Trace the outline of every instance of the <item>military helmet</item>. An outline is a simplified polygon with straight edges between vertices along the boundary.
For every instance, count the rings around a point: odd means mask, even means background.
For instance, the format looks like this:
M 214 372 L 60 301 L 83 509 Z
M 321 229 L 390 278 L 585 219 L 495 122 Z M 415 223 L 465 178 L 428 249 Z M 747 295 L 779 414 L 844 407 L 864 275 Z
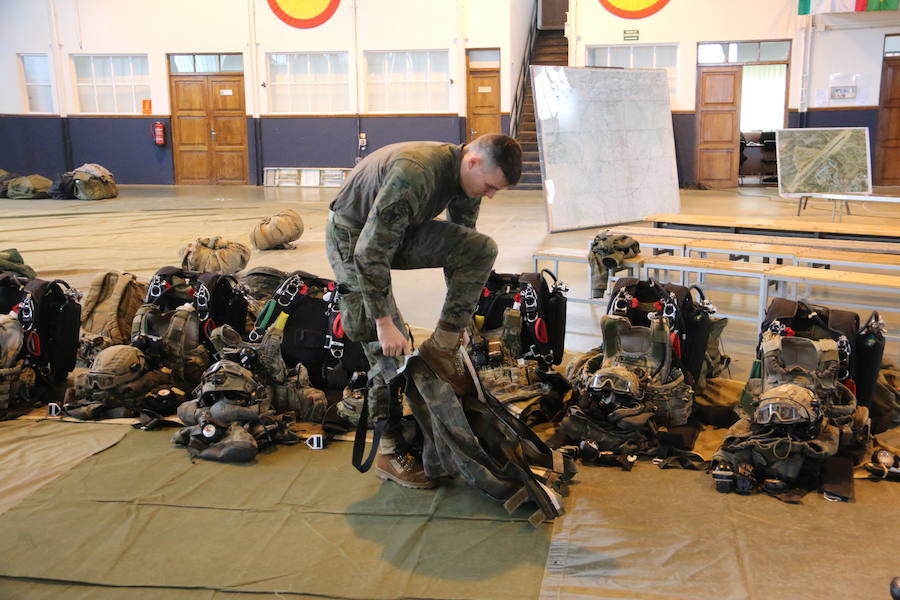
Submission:
M 16 363 L 22 348 L 24 335 L 22 326 L 16 317 L 2 313 L 0 316 L 0 369 L 10 368 Z
M 251 398 L 255 396 L 259 385 L 254 378 L 252 372 L 242 367 L 236 362 L 229 360 L 220 360 L 211 365 L 204 373 L 201 380 L 201 397 L 211 394 L 218 396 Z
M 812 391 L 807 388 L 794 384 L 783 384 L 766 391 L 760 398 L 752 418 L 753 424 L 759 427 L 771 428 L 784 433 L 792 433 L 803 436 L 813 437 L 817 434 L 823 415 L 821 404 L 816 398 Z
M 146 357 L 140 349 L 130 345 L 112 345 L 100 351 L 94 359 L 89 370 L 85 375 L 87 384 L 91 389 L 104 391 L 113 390 L 138 378 L 147 370 Z
M 617 365 L 601 369 L 592 376 L 588 385 L 588 390 L 591 411 L 605 416 L 621 408 L 634 408 L 640 406 L 643 392 L 638 376 L 627 368 Z

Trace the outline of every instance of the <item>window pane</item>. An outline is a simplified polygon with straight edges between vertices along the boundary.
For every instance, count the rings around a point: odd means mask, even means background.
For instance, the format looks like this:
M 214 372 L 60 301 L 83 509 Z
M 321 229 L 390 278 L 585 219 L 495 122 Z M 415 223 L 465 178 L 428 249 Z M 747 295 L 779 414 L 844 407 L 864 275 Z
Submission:
M 274 112 L 290 112 L 291 108 L 290 101 L 290 86 L 286 85 L 270 85 L 271 101 L 272 105 L 270 109 Z
M 672 45 L 670 46 L 656 46 L 656 67 L 677 67 L 677 46 Z
M 427 53 L 414 52 L 416 53 L 410 53 L 409 70 L 409 79 L 412 81 L 426 81 L 429 77 L 429 58 Z M 440 78 L 440 72 L 437 73 L 437 78 Z
M 291 86 L 290 85 L 291 103 L 291 112 L 298 113 L 306 113 L 310 112 L 310 86 L 307 84 L 296 84 Z
M 239 54 L 234 54 L 230 55 L 220 55 L 221 65 L 221 70 L 224 72 L 243 72 L 243 55 Z
M 410 110 L 409 105 L 406 86 L 404 85 L 388 85 L 386 90 L 387 98 L 387 108 L 392 112 L 405 112 Z
M 76 82 L 80 84 L 85 83 L 90 83 L 93 79 L 91 63 L 91 57 L 87 56 L 75 56 L 73 58 L 76 69 Z
M 331 66 L 334 79 L 338 81 L 347 81 L 348 67 L 348 53 L 343 52 L 341 53 L 335 53 L 331 55 Z
M 449 109 L 449 81 L 445 82 L 435 83 L 429 83 L 430 93 L 430 110 L 438 112 L 447 112 Z
M 787 60 L 790 48 L 790 42 L 784 41 L 779 42 L 760 42 L 760 61 L 776 61 Z
M 22 58 L 26 81 L 28 83 L 35 83 L 44 84 L 50 82 L 49 75 L 49 63 L 47 55 L 23 55 Z
M 632 50 L 632 67 L 637 68 L 650 68 L 654 67 L 654 47 L 650 46 L 635 46 Z
M 610 48 L 610 57 L 609 66 L 619 67 L 623 67 L 627 68 L 630 67 L 631 55 L 631 48 L 629 47 L 616 46 Z
M 79 104 L 81 112 L 97 112 L 96 102 L 93 87 L 91 86 L 80 85 L 78 88 Z
M 112 85 L 96 85 L 95 89 L 97 97 L 97 111 L 101 113 L 112 113 L 116 111 L 115 107 L 113 89 Z
M 150 86 L 146 85 L 135 85 L 134 88 L 134 96 L 136 101 L 136 105 L 134 111 L 137 112 L 141 109 L 142 101 L 151 99 L 150 90 Z
M 367 103 L 369 112 L 387 111 L 387 104 L 385 96 L 385 84 L 381 83 L 369 83 L 367 88 L 368 94 L 368 99 Z
M 741 104 L 740 127 L 741 131 L 769 131 L 783 127 L 784 123 L 785 88 L 786 82 L 786 65 L 782 64 L 774 65 L 745 65 L 742 70 Z
M 470 68 L 500 68 L 500 50 L 472 50 L 468 52 Z
M 732 47 L 729 48 L 729 62 L 737 62 L 741 63 L 748 62 L 755 62 L 759 60 L 759 43 L 755 42 L 750 42 L 748 43 L 739 43 L 729 45 L 736 48 L 735 53 L 735 58 L 732 60 Z
M 107 56 L 93 56 L 94 76 L 94 82 L 98 84 L 107 84 L 112 82 L 112 70 L 111 57 Z
M 900 52 L 900 35 L 891 35 L 885 37 L 885 53 L 893 53 Z
M 292 81 L 310 81 L 309 68 L 309 58 L 307 54 L 292 54 L 290 57 L 290 72 Z
M 310 85 L 310 111 L 313 112 L 324 113 L 329 111 L 330 105 L 330 92 L 329 87 L 326 83 L 322 85 Z
M 369 81 L 384 81 L 385 63 L 385 58 L 384 53 L 369 53 L 367 56 L 367 68 Z
M 135 82 L 142 83 L 149 81 L 149 75 L 148 60 L 146 56 L 131 56 L 131 64 L 133 76 Z
M 432 76 L 431 79 L 440 78 L 449 79 L 449 73 L 448 52 L 432 52 L 430 55 L 430 68 Z
M 705 44 L 707 43 L 698 45 L 698 63 L 703 64 L 722 63 L 726 63 L 726 44 Z
M 404 81 L 406 78 L 406 71 L 407 67 L 406 62 L 406 53 L 398 53 L 395 52 L 387 54 L 387 77 L 388 81 Z
M 349 111 L 349 87 L 347 83 L 332 84 L 332 107 L 329 112 L 345 112 Z
M 114 93 L 117 112 L 135 112 L 134 103 L 132 95 L 132 90 L 131 86 L 124 86 L 122 87 L 116 87 Z
M 219 72 L 218 59 L 218 55 L 195 55 L 196 72 Z
M 32 112 L 53 112 L 53 104 L 51 92 L 51 87 L 48 85 L 28 85 L 27 89 L 29 109 Z
M 428 83 L 421 82 L 423 83 L 411 83 L 408 85 L 410 110 L 418 112 L 422 112 L 430 110 Z
M 194 72 L 194 59 L 193 55 L 172 55 L 170 58 L 170 69 L 172 73 L 190 73 Z
M 287 55 L 283 54 L 269 54 L 269 75 L 271 82 L 284 82 L 290 80 L 290 75 L 288 59 Z
M 126 56 L 111 56 L 114 77 L 115 77 L 117 83 L 125 83 L 131 81 L 131 62 L 130 57 Z
M 314 54 L 309 55 L 309 62 L 312 81 L 325 82 L 329 81 L 329 66 L 327 56 L 323 54 Z

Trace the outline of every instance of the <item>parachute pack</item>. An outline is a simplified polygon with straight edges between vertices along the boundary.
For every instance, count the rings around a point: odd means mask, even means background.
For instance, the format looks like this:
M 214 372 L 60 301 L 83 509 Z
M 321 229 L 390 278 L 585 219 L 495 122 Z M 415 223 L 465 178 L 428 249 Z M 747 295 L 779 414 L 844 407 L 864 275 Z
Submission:
M 561 363 L 565 344 L 566 314 L 566 288 L 551 271 L 545 269 L 538 273 L 505 274 L 492 271 L 485 285 L 474 315 L 476 327 L 479 331 L 487 332 L 504 326 L 504 319 L 517 318 L 520 323 L 519 357 L 536 360 L 545 368 Z M 513 311 L 511 316 L 506 311 Z
M 857 349 L 881 335 L 881 353 L 883 349 L 883 337 L 877 316 L 862 327 L 856 313 L 776 297 L 769 306 L 762 327 L 757 359 L 741 400 L 742 418 L 729 429 L 721 447 L 714 456 L 717 467 L 712 473 L 720 492 L 736 491 L 747 493 L 762 491 L 786 501 L 795 501 L 808 491 L 823 486 L 826 494 L 845 500 L 852 497 L 852 482 L 847 471 L 868 453 L 871 441 L 868 407 L 857 403 L 855 377 L 871 378 L 868 367 L 862 367 L 869 359 L 855 356 Z M 836 463 L 845 464 L 843 480 L 826 477 Z M 875 386 L 874 376 L 868 385 Z
M 86 295 L 82 300 L 80 346 L 78 353 L 79 360 L 87 365 L 100 350 L 113 345 L 130 343 L 130 333 L 133 320 L 146 295 L 147 285 L 141 282 L 132 274 L 112 271 L 96 275 Z

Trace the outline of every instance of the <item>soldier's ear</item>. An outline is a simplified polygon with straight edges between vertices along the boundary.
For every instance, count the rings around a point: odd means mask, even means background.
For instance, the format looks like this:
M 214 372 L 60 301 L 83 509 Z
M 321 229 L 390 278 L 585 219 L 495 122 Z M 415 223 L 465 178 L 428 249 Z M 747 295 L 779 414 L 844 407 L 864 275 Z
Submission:
M 471 170 L 480 165 L 482 161 L 481 162 L 481 157 L 475 154 L 469 154 L 466 160 L 466 163 L 470 171 Z

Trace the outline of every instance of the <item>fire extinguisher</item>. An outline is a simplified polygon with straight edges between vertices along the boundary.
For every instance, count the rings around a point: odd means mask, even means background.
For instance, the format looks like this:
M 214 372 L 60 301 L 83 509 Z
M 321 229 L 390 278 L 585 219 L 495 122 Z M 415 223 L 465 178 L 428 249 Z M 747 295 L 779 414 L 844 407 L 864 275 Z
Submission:
M 152 137 L 154 142 L 157 146 L 161 146 L 165 145 L 165 128 L 164 123 L 158 121 L 153 123 L 152 128 Z

